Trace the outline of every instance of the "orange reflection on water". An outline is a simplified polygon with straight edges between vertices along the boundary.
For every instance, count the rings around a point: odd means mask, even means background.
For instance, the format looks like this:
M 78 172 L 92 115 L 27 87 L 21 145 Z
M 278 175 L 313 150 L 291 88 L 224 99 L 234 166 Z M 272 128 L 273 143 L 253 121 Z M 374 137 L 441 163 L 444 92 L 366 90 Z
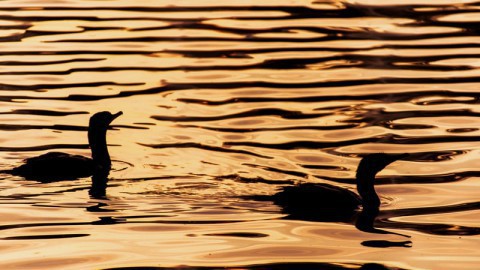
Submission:
M 224 4 L 210 1 L 166 2 L 144 1 L 140 4 L 131 0 L 47 2 L 42 4 L 11 0 L 0 7 L 0 63 L 0 133 L 2 169 L 10 169 L 23 159 L 51 151 L 90 155 L 86 133 L 89 118 L 95 111 L 124 111 L 108 132 L 109 149 L 113 162 L 106 198 L 92 198 L 88 194 L 92 179 L 42 183 L 3 173 L 0 191 L 1 269 L 97 269 L 150 266 L 232 267 L 240 269 L 275 269 L 296 262 L 294 268 L 360 269 L 364 264 L 375 263 L 394 269 L 475 269 L 479 263 L 477 215 L 478 163 L 478 41 L 475 35 L 477 7 L 469 1 L 412 1 L 382 4 L 365 1 L 355 2 L 269 1 L 261 3 L 235 0 Z M 355 170 L 362 155 L 375 152 L 410 153 L 410 157 L 392 164 L 378 175 L 377 188 L 383 203 L 375 225 L 391 234 L 362 233 L 352 223 L 288 220 L 286 212 L 269 200 L 252 200 L 253 195 L 272 196 L 285 185 L 301 182 L 324 182 L 355 190 Z

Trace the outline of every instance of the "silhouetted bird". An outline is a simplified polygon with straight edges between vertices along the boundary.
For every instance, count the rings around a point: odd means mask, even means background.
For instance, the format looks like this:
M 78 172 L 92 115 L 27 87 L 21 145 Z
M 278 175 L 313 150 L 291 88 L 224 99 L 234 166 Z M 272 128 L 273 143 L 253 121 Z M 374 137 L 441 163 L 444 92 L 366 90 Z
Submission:
M 121 111 L 114 114 L 106 111 L 95 113 L 90 119 L 88 131 L 88 139 L 92 154 L 92 158 L 76 155 L 72 155 L 59 152 L 50 152 L 39 156 L 26 159 L 24 164 L 11 170 L 3 171 L 15 175 L 22 176 L 28 179 L 42 181 L 49 181 L 70 180 L 90 176 L 94 174 L 103 175 L 107 175 L 111 167 L 111 162 L 106 141 L 106 133 L 111 122 L 122 114 Z
M 373 227 L 373 221 L 378 211 L 380 204 L 380 200 L 374 188 L 375 175 L 391 163 L 409 155 L 407 154 L 398 154 L 394 155 L 379 153 L 367 155 L 361 160 L 357 170 L 356 177 L 357 188 L 359 195 L 347 189 L 324 183 L 308 183 L 285 187 L 281 191 L 270 198 L 276 204 L 282 207 L 284 213 L 288 214 L 287 218 L 292 219 L 318 221 L 343 222 L 350 222 L 354 221 L 358 208 L 363 205 L 362 213 L 360 216 L 360 222 L 365 219 L 365 224 L 357 224 L 357 228 L 362 227 L 366 230 Z

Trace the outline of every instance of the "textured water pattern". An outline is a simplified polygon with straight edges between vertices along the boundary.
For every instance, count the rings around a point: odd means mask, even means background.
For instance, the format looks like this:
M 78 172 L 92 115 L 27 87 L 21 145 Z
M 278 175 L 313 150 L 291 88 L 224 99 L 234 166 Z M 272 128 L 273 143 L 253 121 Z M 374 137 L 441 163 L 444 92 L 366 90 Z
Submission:
M 479 104 L 480 74 L 480 2 L 461 0 L 358 1 L 354 2 L 298 0 L 253 1 L 245 0 L 213 1 L 58 0 L 54 1 L 0 0 L 0 147 L 1 169 L 12 168 L 26 158 L 54 150 L 89 156 L 86 131 L 89 116 L 96 111 L 124 111 L 107 134 L 113 163 L 106 199 L 89 197 L 90 178 L 61 182 L 41 183 L 1 173 L 0 201 L 0 269 L 167 269 L 182 265 L 186 268 L 267 269 L 477 269 L 480 264 L 480 155 L 480 109 Z M 268 200 L 253 200 L 252 195 L 273 195 L 280 187 L 298 182 L 325 182 L 355 190 L 355 169 L 362 155 L 373 152 L 412 153 L 407 159 L 395 162 L 380 173 L 377 182 L 382 204 L 375 226 L 392 234 L 365 233 L 348 222 L 332 222 L 324 217 L 294 218 Z

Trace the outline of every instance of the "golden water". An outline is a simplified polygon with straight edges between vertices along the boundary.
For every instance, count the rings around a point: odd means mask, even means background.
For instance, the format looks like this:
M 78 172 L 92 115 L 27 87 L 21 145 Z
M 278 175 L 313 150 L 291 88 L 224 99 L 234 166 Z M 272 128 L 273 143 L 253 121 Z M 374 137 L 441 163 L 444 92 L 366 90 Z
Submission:
M 380 269 L 479 269 L 480 261 L 480 159 L 479 102 L 480 76 L 480 2 L 461 0 L 428 0 L 388 1 L 388 6 L 380 5 L 385 1 L 239 0 L 220 1 L 190 0 L 180 1 L 86 0 L 36 1 L 0 0 L 0 154 L 2 170 L 12 168 L 26 158 L 54 150 L 89 155 L 86 133 L 89 114 L 103 110 L 124 112 L 108 135 L 113 166 L 105 200 L 89 197 L 90 178 L 43 184 L 2 173 L 0 196 L 0 269 L 95 269 L 139 267 L 229 267 L 235 269 L 371 269 L 373 263 Z M 378 227 L 409 236 L 372 234 L 357 230 L 352 224 L 285 219 L 281 209 L 270 202 L 249 200 L 247 196 L 274 194 L 281 186 L 295 182 L 325 182 L 354 189 L 355 169 L 362 154 L 373 152 L 412 153 L 409 159 L 395 162 L 379 174 L 377 191 L 382 195 L 382 211 L 377 219 Z M 394 245 L 383 248 L 368 245 L 373 240 Z

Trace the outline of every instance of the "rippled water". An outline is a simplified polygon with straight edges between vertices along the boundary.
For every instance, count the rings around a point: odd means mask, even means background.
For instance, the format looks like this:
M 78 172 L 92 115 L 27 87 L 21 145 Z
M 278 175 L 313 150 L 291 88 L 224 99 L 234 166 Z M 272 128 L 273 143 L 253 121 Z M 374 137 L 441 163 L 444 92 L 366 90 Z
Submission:
M 480 262 L 480 217 L 479 124 L 480 2 L 462 0 L 452 1 L 388 1 L 388 7 L 371 0 L 353 2 L 289 0 L 263 1 L 191 1 L 75 0 L 45 1 L 9 0 L 0 2 L 0 154 L 3 170 L 20 164 L 22 159 L 54 150 L 89 155 L 86 133 L 89 114 L 103 110 L 124 112 L 108 135 L 113 164 L 106 199 L 89 197 L 90 179 L 43 183 L 3 174 L 0 188 L 1 269 L 125 269 L 136 267 L 157 267 L 163 269 L 181 265 L 202 269 L 221 267 L 236 269 L 477 269 Z M 396 162 L 381 172 L 377 181 L 383 204 L 375 225 L 393 234 L 364 233 L 349 223 L 290 218 L 271 202 L 249 199 L 253 195 L 272 195 L 283 186 L 298 182 L 325 182 L 354 189 L 355 170 L 361 155 L 373 152 L 412 153 L 408 159 Z

